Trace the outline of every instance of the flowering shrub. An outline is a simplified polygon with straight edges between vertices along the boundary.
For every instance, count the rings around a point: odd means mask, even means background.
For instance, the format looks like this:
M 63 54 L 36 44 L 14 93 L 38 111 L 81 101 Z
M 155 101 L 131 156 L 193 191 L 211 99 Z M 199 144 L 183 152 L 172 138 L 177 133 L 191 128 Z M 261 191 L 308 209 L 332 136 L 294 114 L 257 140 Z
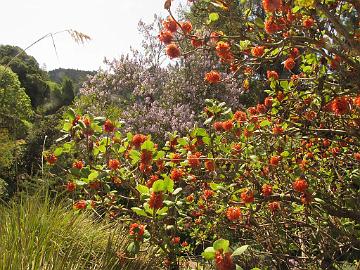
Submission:
M 180 50 L 180 55 L 187 55 L 182 49 L 192 45 L 197 50 L 212 51 L 228 70 L 227 76 L 244 80 L 242 86 L 249 86 L 249 81 L 261 81 L 266 97 L 253 107 L 229 109 L 226 103 L 208 99 L 202 113 L 203 127 L 196 127 L 180 136 L 175 132 L 160 147 L 151 135 L 123 133 L 123 123 L 95 117 L 90 114 L 78 116 L 73 111 L 68 113 L 64 128 L 66 143 L 52 152 L 56 158 L 49 159 L 50 166 L 61 166 L 64 170 L 66 182 L 74 183 L 67 190 L 71 192 L 76 209 L 91 208 L 112 218 L 125 215 L 131 218 L 130 233 L 134 243 L 128 247 L 128 252 L 137 253 L 140 242 L 145 241 L 158 246 L 165 257 L 164 265 L 170 269 L 179 269 L 179 257 L 188 257 L 202 265 L 210 264 L 219 269 L 236 269 L 236 264 L 246 270 L 257 266 L 281 269 L 302 268 L 333 268 L 342 261 L 352 261 L 359 258 L 359 178 L 359 83 L 354 75 L 360 72 L 357 53 L 359 49 L 358 34 L 355 26 L 344 31 L 343 20 L 358 12 L 359 7 L 350 1 L 312 1 L 309 5 L 299 1 L 264 0 L 261 5 L 266 15 L 264 23 L 260 17 L 250 15 L 251 1 L 194 1 L 193 9 L 201 7 L 210 12 L 205 25 L 206 29 L 196 29 L 197 25 L 188 23 L 184 30 L 179 31 L 185 22 L 178 22 L 171 14 L 164 22 L 159 39 L 165 43 L 164 30 L 173 34 L 170 44 Z M 223 76 L 211 66 L 200 76 L 209 89 L 218 89 Z M 62 166 L 70 158 L 72 162 L 83 161 L 83 166 L 70 168 Z M 235 19 L 229 11 L 235 11 L 239 29 L 228 27 Z M 194 39 L 202 41 L 194 45 Z

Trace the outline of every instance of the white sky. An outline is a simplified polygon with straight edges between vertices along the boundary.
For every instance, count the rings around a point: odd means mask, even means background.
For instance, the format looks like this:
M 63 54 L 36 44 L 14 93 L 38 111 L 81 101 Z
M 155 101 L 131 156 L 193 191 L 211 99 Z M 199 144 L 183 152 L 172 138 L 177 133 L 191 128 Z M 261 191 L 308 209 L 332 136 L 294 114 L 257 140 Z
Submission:
M 28 50 L 27 53 L 35 57 L 41 66 L 45 64 L 48 71 L 59 67 L 68 68 L 74 68 L 86 70 L 97 70 L 101 65 L 105 56 L 110 59 L 119 57 L 121 54 L 129 52 L 130 46 L 139 48 L 142 37 L 137 30 L 137 26 L 140 19 L 148 23 L 153 21 L 155 13 L 163 16 L 167 15 L 167 11 L 163 9 L 164 0 L 43 0 L 2 0 L 1 7 L 0 26 L 1 24 L 0 44 L 16 45 L 24 48 L 48 33 L 66 29 L 73 29 L 89 35 L 92 40 L 84 45 L 77 45 L 67 33 L 60 34 L 54 37 L 59 57 L 58 61 L 53 47 L 51 38 L 47 38 L 41 41 Z M 183 1 L 185 0 L 174 0 L 173 6 Z

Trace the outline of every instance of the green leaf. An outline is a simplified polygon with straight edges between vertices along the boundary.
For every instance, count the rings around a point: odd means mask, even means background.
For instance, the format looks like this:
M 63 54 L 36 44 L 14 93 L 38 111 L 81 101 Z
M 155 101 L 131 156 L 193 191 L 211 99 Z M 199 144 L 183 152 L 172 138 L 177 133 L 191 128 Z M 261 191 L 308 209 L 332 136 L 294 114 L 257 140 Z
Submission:
M 169 178 L 170 177 L 165 177 L 164 181 L 165 189 L 166 190 L 171 193 L 174 191 L 174 181 Z
M 161 215 L 167 213 L 168 209 L 169 208 L 165 206 L 165 207 L 162 208 L 156 212 L 157 215 Z
M 88 179 L 89 181 L 93 181 L 94 180 L 98 177 L 99 173 L 97 171 L 93 171 L 93 172 L 89 174 Z
M 132 242 L 128 245 L 127 249 L 127 253 L 128 252 L 132 254 L 137 254 L 139 252 L 140 248 L 139 242 L 135 241 L 137 242 Z
M 217 184 L 212 182 L 211 184 L 210 182 L 210 188 L 215 191 L 219 190 L 222 186 L 221 184 Z
M 137 215 L 142 216 L 148 216 L 144 210 L 140 208 L 136 207 L 132 207 L 132 209 L 131 207 L 132 211 L 136 213 Z
M 260 28 L 264 28 L 264 24 L 263 20 L 259 17 L 257 17 L 254 22 L 256 26 L 258 26 Z
M 289 89 L 289 85 L 288 81 L 282 81 L 281 80 L 280 85 L 284 90 L 288 90 Z
M 153 192 L 159 192 L 164 191 L 166 190 L 166 186 L 163 180 L 158 180 L 154 182 L 152 188 Z
M 249 245 L 244 245 L 238 248 L 232 253 L 232 257 L 235 256 L 239 256 L 241 255 L 248 249 Z
M 271 124 L 272 123 L 268 120 L 263 120 L 262 122 L 261 120 L 260 127 L 270 126 Z
M 149 194 L 149 188 L 147 186 L 143 185 L 139 185 L 141 184 L 137 185 L 136 189 L 142 194 Z
M 63 129 L 63 130 L 67 132 L 71 130 L 72 126 L 72 123 L 67 123 L 69 122 L 65 123 L 64 122 Z
M 209 17 L 210 21 L 214 22 L 218 20 L 219 18 L 219 14 L 215 12 L 211 13 L 210 12 Z
M 152 141 L 148 140 L 144 142 L 141 146 L 141 150 L 147 150 L 153 152 L 155 150 L 154 147 L 154 143 Z
M 101 153 L 105 153 L 106 151 L 106 146 L 104 145 L 100 145 L 98 148 L 98 149 Z
M 213 260 L 215 257 L 215 249 L 213 247 L 209 247 L 205 249 L 203 253 L 202 251 L 202 254 L 201 254 L 204 259 L 207 260 Z
M 131 150 L 129 154 L 130 158 L 131 158 L 131 162 L 133 165 L 137 163 L 140 159 L 141 155 L 139 151 L 135 150 Z
M 63 150 L 63 148 L 61 147 L 59 147 L 55 149 L 54 154 L 56 156 L 60 156 L 62 154 Z
M 281 154 L 282 157 L 287 157 L 291 154 L 287 151 L 283 151 Z
M 227 252 L 229 247 L 229 241 L 224 239 L 218 239 L 220 240 L 216 240 L 213 244 L 213 248 L 217 251 L 218 250 L 223 250 L 223 252 Z

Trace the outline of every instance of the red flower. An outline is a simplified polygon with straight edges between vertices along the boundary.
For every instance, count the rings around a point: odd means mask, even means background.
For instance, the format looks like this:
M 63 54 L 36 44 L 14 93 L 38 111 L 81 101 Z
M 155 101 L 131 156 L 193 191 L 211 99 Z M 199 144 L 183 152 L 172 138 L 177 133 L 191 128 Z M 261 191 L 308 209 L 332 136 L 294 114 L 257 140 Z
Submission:
M 305 179 L 299 178 L 297 178 L 293 183 L 293 189 L 298 192 L 305 192 L 307 189 L 308 188 L 308 184 Z
M 146 136 L 142 134 L 135 134 L 132 139 L 132 144 L 137 148 L 139 148 L 143 142 L 144 143 L 147 139 L 147 136 Z
M 277 72 L 275 71 L 269 71 L 268 69 L 267 74 L 267 76 L 268 80 L 275 79 L 273 80 L 278 80 L 279 78 L 279 76 Z
M 179 23 L 181 24 L 181 28 L 184 32 L 185 34 L 189 34 L 192 30 L 192 25 L 190 21 L 187 21 Z
M 262 187 L 262 192 L 263 196 L 270 196 L 272 193 L 272 186 L 268 184 L 264 184 Z
M 309 28 L 311 28 L 313 26 L 314 22 L 315 21 L 311 18 L 305 18 L 307 19 L 303 20 L 303 26 L 308 29 Z
M 80 160 L 76 161 L 75 161 L 72 166 L 74 168 L 81 170 L 84 166 L 84 162 Z
M 219 41 L 221 42 L 218 42 L 215 49 L 216 49 L 216 51 L 219 56 L 226 55 L 230 52 L 230 44 L 227 42 Z
M 185 241 L 181 243 L 182 248 L 183 247 L 187 247 L 189 244 Z
M 360 153 L 358 152 L 356 153 L 354 153 L 354 158 L 358 161 L 360 161 Z
M 143 150 L 141 153 L 141 158 L 140 156 L 141 163 L 147 164 L 151 163 L 153 157 L 152 156 L 152 152 L 147 150 Z
M 230 221 L 234 221 L 239 219 L 241 216 L 241 209 L 238 207 L 229 207 L 226 212 L 226 216 Z
M 259 114 L 265 114 L 267 111 L 267 109 L 265 105 L 263 104 L 257 104 L 257 105 L 256 109 Z
M 270 107 L 272 107 L 272 97 L 266 97 L 264 101 L 265 106 L 269 108 Z
M 256 108 L 254 107 L 250 107 L 246 110 L 248 111 L 250 115 L 256 115 L 258 113 Z
M 171 239 L 171 243 L 174 245 L 176 245 L 180 243 L 180 237 L 174 237 Z
M 282 0 L 263 0 L 262 3 L 263 3 L 263 7 L 266 12 L 274 12 L 281 9 L 282 7 Z
M 289 70 L 289 71 L 293 69 L 295 67 L 295 63 L 294 59 L 290 57 L 291 58 L 286 59 L 284 63 L 284 65 L 285 69 Z
M 330 150 L 332 154 L 334 157 L 340 154 L 341 150 L 339 147 L 333 147 L 335 148 L 331 148 L 331 150 Z
M 245 204 L 252 203 L 254 200 L 254 193 L 252 191 L 248 190 L 245 191 L 241 193 L 241 198 Z
M 194 195 L 192 194 L 186 197 L 186 201 L 190 203 L 194 201 Z
M 214 70 L 212 71 L 211 71 L 207 73 L 206 73 L 205 77 L 205 81 L 206 81 L 211 84 L 213 84 L 217 83 L 221 81 L 221 76 L 219 72 Z
M 77 201 L 74 205 L 74 208 L 77 209 L 85 209 L 87 207 L 87 203 L 86 200 L 81 200 Z
M 76 184 L 73 182 L 68 182 L 66 186 L 66 190 L 69 192 L 73 192 L 76 188 Z
M 167 19 L 163 21 L 163 27 L 167 30 L 171 32 L 176 32 L 178 27 L 178 26 L 177 22 L 170 17 L 167 18 Z
M 279 26 L 275 23 L 273 18 L 271 17 L 265 21 L 265 29 L 266 33 L 268 33 L 270 35 L 278 31 L 279 30 Z
M 227 120 L 227 121 L 222 122 L 222 126 L 225 131 L 230 131 L 233 127 L 233 122 L 231 120 Z
M 253 47 L 251 51 L 252 55 L 255 57 L 261 57 L 264 53 L 264 46 L 255 46 L 257 47 Z
M 213 160 L 206 160 L 205 163 L 205 169 L 209 172 L 214 171 L 215 169 L 215 164 Z
M 152 192 L 151 195 L 149 202 L 149 207 L 152 209 L 159 209 L 163 207 L 163 197 L 162 192 Z
M 104 129 L 106 132 L 110 132 L 109 133 L 114 131 L 115 127 L 115 125 L 110 121 L 112 120 L 107 119 L 104 124 Z
M 279 156 L 272 156 L 270 159 L 269 163 L 271 164 L 269 165 L 276 166 L 278 165 L 280 160 L 281 160 L 281 157 Z
M 167 45 L 166 49 L 166 53 L 171 59 L 176 58 L 178 58 L 179 57 L 181 53 L 180 54 L 180 50 L 176 44 L 172 43 L 168 45 Z
M 48 164 L 52 165 L 56 163 L 57 162 L 57 158 L 54 154 L 50 154 L 45 157 L 45 158 Z
M 355 106 L 360 107 L 360 95 L 356 97 L 355 97 L 353 101 L 354 105 L 357 105 Z
M 214 193 L 215 194 L 213 190 L 205 190 L 203 196 L 205 200 L 209 199 L 209 198 L 213 197 Z
M 290 56 L 294 59 L 300 55 L 300 52 L 298 48 L 293 48 L 290 53 Z
M 202 39 L 198 37 L 193 37 L 195 36 L 191 37 L 191 43 L 193 47 L 197 48 L 203 46 L 204 43 Z
M 175 168 L 173 169 L 172 169 L 170 177 L 173 181 L 178 181 L 184 176 L 184 172 L 180 169 Z
M 275 126 L 274 126 L 272 130 L 274 135 L 279 135 L 283 133 L 284 131 L 282 127 L 278 125 L 277 125 Z
M 210 38 L 211 42 L 215 43 L 219 41 L 219 37 L 223 36 L 223 32 L 213 32 L 210 34 Z
M 166 44 L 170 44 L 173 40 L 173 36 L 172 32 L 166 30 L 162 30 L 158 36 L 159 40 L 163 43 Z
M 338 97 L 334 99 L 331 103 L 331 108 L 332 112 L 336 114 L 337 115 L 342 115 L 348 113 L 350 110 L 350 105 L 349 100 L 347 97 L 341 96 L 343 97 Z
M 239 122 L 245 122 L 247 120 L 247 116 L 245 112 L 241 111 L 236 111 L 234 115 L 234 119 L 235 119 Z
M 280 209 L 280 203 L 276 201 L 272 202 L 271 201 L 268 205 L 269 208 L 272 213 L 274 213 Z
M 235 270 L 236 268 L 235 264 L 233 262 L 230 251 L 224 254 L 223 255 L 223 251 L 217 250 L 215 256 L 215 261 L 216 269 L 219 270 Z
M 223 131 L 223 126 L 222 122 L 214 122 L 213 126 L 216 131 Z
M 159 179 L 158 175 L 152 175 L 152 177 L 151 175 L 149 179 L 146 183 L 146 186 L 149 188 L 151 188 L 154 182 L 158 180 Z
M 201 153 L 199 152 L 196 153 L 188 156 L 188 162 L 190 167 L 194 168 L 200 166 L 200 159 L 199 159 L 201 155 Z
M 120 161 L 117 159 L 110 159 L 108 163 L 108 167 L 112 170 L 117 170 L 120 166 Z
M 129 235 L 134 236 L 140 237 L 144 235 L 145 229 L 144 225 L 138 224 L 139 223 L 134 223 L 130 225 L 129 231 Z

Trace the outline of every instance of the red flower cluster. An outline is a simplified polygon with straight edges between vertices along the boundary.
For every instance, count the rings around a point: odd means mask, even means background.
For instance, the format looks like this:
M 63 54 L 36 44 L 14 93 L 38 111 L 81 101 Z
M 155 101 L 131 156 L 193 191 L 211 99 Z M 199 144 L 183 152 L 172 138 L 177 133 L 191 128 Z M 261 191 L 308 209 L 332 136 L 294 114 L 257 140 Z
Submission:
M 222 250 L 217 250 L 215 256 L 215 261 L 216 269 L 219 270 L 235 270 L 236 268 L 235 264 L 233 262 L 230 251 L 224 254 Z
M 289 71 L 293 69 L 295 66 L 295 62 L 293 58 L 291 57 L 287 59 L 286 59 L 284 63 L 284 65 L 285 69 L 289 70 Z
M 299 178 L 297 178 L 293 183 L 293 189 L 298 192 L 305 192 L 307 189 L 308 188 L 308 184 L 305 179 Z
M 105 132 L 108 132 L 109 133 L 114 131 L 115 129 L 115 125 L 110 121 L 112 120 L 107 119 L 104 124 L 104 128 Z
M 153 209 L 159 209 L 163 207 L 163 196 L 162 192 L 152 192 L 151 195 L 149 202 L 149 207 Z
M 241 197 L 242 201 L 246 204 L 254 202 L 254 195 L 253 191 L 247 190 L 241 193 Z
M 303 26 L 308 29 L 312 27 L 314 24 L 314 20 L 311 18 L 309 17 L 303 20 Z
M 247 114 L 245 112 L 241 111 L 236 111 L 234 115 L 234 119 L 241 123 L 246 121 L 247 119 Z
M 269 161 L 270 165 L 275 166 L 277 166 L 279 163 L 281 159 L 281 157 L 279 156 L 272 156 Z
M 214 193 L 215 194 L 213 190 L 204 190 L 204 192 L 203 196 L 205 200 L 206 200 L 213 197 Z
M 219 41 L 221 42 L 218 42 L 215 49 L 218 56 L 222 61 L 226 62 L 230 62 L 232 61 L 234 57 L 232 53 L 231 52 L 231 48 L 229 43 L 227 42 Z
M 263 0 L 262 3 L 263 3 L 263 7 L 266 12 L 274 12 L 280 10 L 282 7 L 282 0 Z
M 241 216 L 241 209 L 238 207 L 229 207 L 226 212 L 226 218 L 227 216 L 228 220 L 233 221 L 238 220 Z
M 76 184 L 73 182 L 68 182 L 66 185 L 66 190 L 69 192 L 73 192 L 76 188 Z
M 264 46 L 255 46 L 257 47 L 253 47 L 251 51 L 252 55 L 255 57 L 261 57 L 264 53 Z
M 213 71 L 215 70 L 211 71 L 207 73 L 206 73 L 205 77 L 205 81 L 206 81 L 211 84 L 213 84 L 217 83 L 221 81 L 221 74 L 217 71 Z
M 132 144 L 137 148 L 139 148 L 143 142 L 144 143 L 147 139 L 147 136 L 146 136 L 142 134 L 135 134 L 132 139 Z
M 74 205 L 74 208 L 77 209 L 86 209 L 87 205 L 87 204 L 86 200 L 81 200 L 77 201 Z
M 276 201 L 272 202 L 271 201 L 268 205 L 269 209 L 272 213 L 274 213 L 280 209 L 280 203 Z
M 48 164 L 52 165 L 56 163 L 57 162 L 57 158 L 54 154 L 50 154 L 45 156 L 45 160 L 46 160 Z
M 343 97 L 338 97 L 333 100 L 330 104 L 330 108 L 333 113 L 337 115 L 341 115 L 346 114 L 350 111 L 350 101 L 348 97 L 342 96 Z
M 84 167 L 84 162 L 81 160 L 77 160 L 79 161 L 75 161 L 72 165 L 72 167 L 80 170 Z
M 267 74 L 267 76 L 268 80 L 275 79 L 273 80 L 278 80 L 279 78 L 279 76 L 277 72 L 275 71 L 269 71 L 268 69 Z
M 173 169 L 172 170 L 170 176 L 171 179 L 176 182 L 177 181 L 179 181 L 184 175 L 184 174 L 183 170 L 175 168 Z
M 172 43 L 168 45 L 167 45 L 166 49 L 166 53 L 171 59 L 176 58 L 178 58 L 179 57 L 181 53 L 180 54 L 180 50 L 176 44 Z
M 187 161 L 188 159 L 188 163 L 190 167 L 194 168 L 200 166 L 200 159 L 199 159 L 201 155 L 201 153 L 199 152 L 197 152 L 194 154 L 189 155 Z
M 263 196 L 270 196 L 272 193 L 272 186 L 268 184 L 264 184 L 262 187 L 262 192 Z
M 120 166 L 120 161 L 117 159 L 110 159 L 108 162 L 108 167 L 112 170 L 117 170 Z
M 205 169 L 209 172 L 211 172 L 215 170 L 215 162 L 212 160 L 206 160 L 205 163 Z
M 162 30 L 158 36 L 159 39 L 162 43 L 166 44 L 170 44 L 173 40 L 173 36 L 172 32 L 171 32 L 167 30 Z
M 169 31 L 172 32 L 172 33 L 177 31 L 178 26 L 177 22 L 170 17 L 167 18 L 167 19 L 162 22 L 164 28 Z
M 129 231 L 129 235 L 133 236 L 137 236 L 135 237 L 137 238 L 141 237 L 140 238 L 144 235 L 145 229 L 144 225 L 138 224 L 139 223 L 134 223 L 130 225 Z
M 149 188 L 151 188 L 154 182 L 158 180 L 159 179 L 158 175 L 152 175 L 152 177 L 151 175 L 149 179 L 146 183 L 146 186 Z
M 181 28 L 185 34 L 189 34 L 192 30 L 192 25 L 190 21 L 187 21 L 179 23 L 181 24 Z

